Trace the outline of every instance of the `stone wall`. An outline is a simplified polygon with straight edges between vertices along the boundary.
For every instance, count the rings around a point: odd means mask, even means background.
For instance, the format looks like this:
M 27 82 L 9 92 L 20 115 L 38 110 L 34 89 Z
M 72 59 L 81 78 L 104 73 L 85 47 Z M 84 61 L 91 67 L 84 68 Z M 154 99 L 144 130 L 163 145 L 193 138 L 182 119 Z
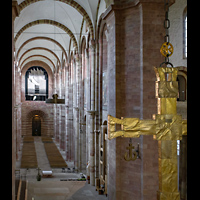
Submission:
M 41 119 L 41 136 L 52 136 L 53 138 L 54 132 L 54 120 L 53 122 L 54 117 L 53 109 L 53 104 L 46 104 L 45 102 L 41 101 L 26 101 L 22 103 L 21 108 L 21 117 L 22 121 L 21 126 L 21 134 L 22 136 L 27 135 L 32 135 L 32 119 L 34 116 L 35 115 L 39 115 L 39 116 Z
M 45 63 L 41 61 L 31 61 L 25 65 L 21 71 L 21 78 L 20 82 L 21 86 L 21 134 L 22 136 L 27 135 L 32 135 L 32 119 L 34 115 L 38 115 L 41 119 L 41 135 L 44 136 L 54 136 L 54 119 L 53 104 L 48 104 L 47 105 L 45 101 L 25 101 L 25 74 L 28 69 L 33 66 L 40 66 L 44 68 L 47 71 L 48 75 L 49 87 L 48 85 L 49 91 L 48 90 L 49 96 L 49 98 L 52 98 L 53 90 L 53 77 L 52 72 L 49 66 Z
M 162 3 L 143 3 L 136 5 L 130 4 L 125 8 L 116 5 L 109 7 L 105 16 L 108 32 L 108 58 L 107 62 L 108 66 L 108 114 L 112 115 L 119 118 L 124 117 L 137 117 L 141 119 L 152 119 L 152 115 L 157 113 L 157 104 L 155 96 L 155 85 L 156 77 L 153 67 L 157 66 L 161 63 L 163 58 L 159 52 L 160 47 L 163 41 L 164 33 L 163 22 L 164 16 Z M 126 148 L 129 143 L 129 138 L 118 138 L 108 141 L 108 191 L 109 199 L 129 199 L 142 200 L 140 199 L 152 200 L 156 199 L 158 187 L 158 145 L 156 140 L 151 136 L 140 136 L 140 138 L 133 138 L 132 142 L 136 149 L 138 143 L 139 143 L 141 155 L 141 159 L 128 162 L 124 160 L 124 156 L 127 151 Z
M 176 0 L 175 5 L 174 3 L 171 7 L 170 5 L 169 11 L 170 29 L 169 28 L 170 41 L 172 44 L 174 48 L 174 52 L 172 56 L 170 58 L 170 62 L 176 67 L 180 66 L 184 66 L 187 67 L 187 58 L 184 58 L 183 55 L 183 22 L 184 10 L 187 9 L 187 0 Z

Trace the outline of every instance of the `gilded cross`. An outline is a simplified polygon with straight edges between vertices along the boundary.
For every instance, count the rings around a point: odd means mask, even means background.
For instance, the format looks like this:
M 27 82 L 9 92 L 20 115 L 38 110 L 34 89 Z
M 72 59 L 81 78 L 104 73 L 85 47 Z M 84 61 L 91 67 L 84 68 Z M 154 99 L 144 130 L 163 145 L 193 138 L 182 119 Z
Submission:
M 176 104 L 178 95 L 178 82 L 176 81 L 178 72 L 178 68 L 166 67 L 153 68 L 155 69 L 157 80 L 155 85 L 156 87 L 156 98 L 158 98 L 158 113 L 155 115 L 153 120 L 141 120 L 138 118 L 125 118 L 119 119 L 112 116 L 108 114 L 108 139 L 112 139 L 118 137 L 127 137 L 131 138 L 138 137 L 141 135 L 152 135 L 154 139 L 158 139 L 159 163 L 159 189 L 157 197 L 158 200 L 180 200 L 180 194 L 178 190 L 178 181 L 177 158 L 177 140 L 181 140 L 183 135 L 187 135 L 187 120 L 182 120 L 182 116 L 177 114 L 177 108 Z M 121 124 L 121 130 L 116 130 L 116 124 Z

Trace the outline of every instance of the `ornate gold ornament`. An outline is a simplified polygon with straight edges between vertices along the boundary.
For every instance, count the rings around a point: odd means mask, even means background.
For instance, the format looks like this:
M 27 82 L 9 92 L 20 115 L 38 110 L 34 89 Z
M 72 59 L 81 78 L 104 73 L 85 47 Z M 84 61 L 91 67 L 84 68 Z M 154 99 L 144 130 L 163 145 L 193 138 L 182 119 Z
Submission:
M 173 53 L 173 45 L 172 44 L 168 42 L 164 42 L 161 47 L 160 49 L 160 53 L 165 57 L 170 57 Z

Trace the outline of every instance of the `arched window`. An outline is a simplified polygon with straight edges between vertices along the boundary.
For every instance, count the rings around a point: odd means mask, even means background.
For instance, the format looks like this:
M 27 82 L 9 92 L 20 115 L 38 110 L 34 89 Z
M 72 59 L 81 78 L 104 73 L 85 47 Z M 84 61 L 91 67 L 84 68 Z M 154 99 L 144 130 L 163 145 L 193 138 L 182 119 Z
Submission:
M 178 84 L 178 88 L 179 92 L 178 95 L 179 93 L 177 101 L 185 101 L 186 99 L 186 81 L 184 77 L 185 76 L 179 75 L 177 77 Z
M 183 58 L 187 58 L 187 6 L 184 10 L 183 15 Z
M 45 101 L 48 96 L 48 75 L 45 69 L 41 67 L 37 66 L 32 66 L 34 67 L 30 67 L 26 72 L 25 77 L 25 97 L 26 101 Z

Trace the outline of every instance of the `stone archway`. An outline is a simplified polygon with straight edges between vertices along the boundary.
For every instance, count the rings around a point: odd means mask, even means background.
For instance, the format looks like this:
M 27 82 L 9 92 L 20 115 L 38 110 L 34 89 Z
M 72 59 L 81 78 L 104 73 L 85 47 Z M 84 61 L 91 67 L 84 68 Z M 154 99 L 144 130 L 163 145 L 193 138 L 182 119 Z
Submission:
M 36 136 L 45 136 L 47 133 L 47 131 L 45 127 L 46 121 L 46 117 L 47 117 L 45 113 L 43 111 L 39 110 L 33 110 L 28 113 L 26 119 L 27 117 L 27 124 L 28 124 L 26 132 L 27 132 L 27 136 L 29 133 L 29 135 Z
M 32 136 L 41 136 L 41 117 L 40 119 L 39 115 L 35 115 L 34 117 L 33 115 L 32 122 Z

